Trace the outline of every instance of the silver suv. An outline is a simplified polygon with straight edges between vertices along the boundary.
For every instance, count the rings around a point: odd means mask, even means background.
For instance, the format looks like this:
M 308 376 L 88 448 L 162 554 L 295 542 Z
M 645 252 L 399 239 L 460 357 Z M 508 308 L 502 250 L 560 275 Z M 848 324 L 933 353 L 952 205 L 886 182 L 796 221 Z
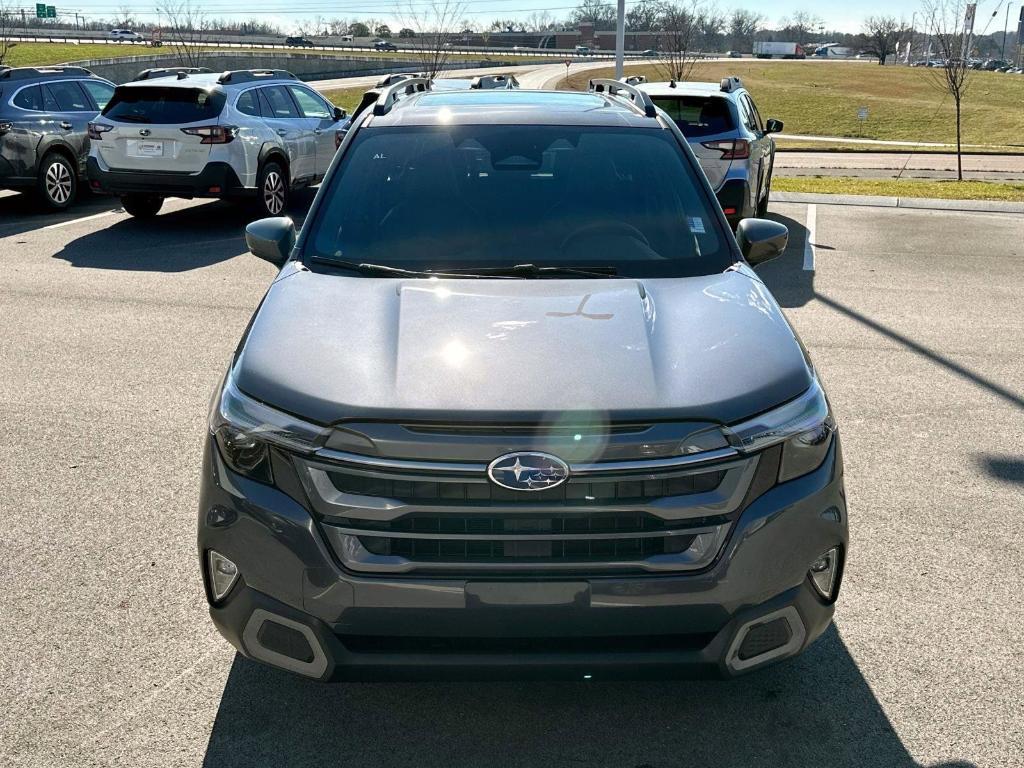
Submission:
M 261 215 L 279 215 L 285 210 L 291 190 L 321 182 L 335 154 L 334 134 L 347 115 L 290 73 L 282 70 L 245 70 L 220 74 L 180 72 L 120 85 L 102 113 L 89 127 L 92 144 L 88 162 L 88 174 L 93 191 L 121 195 L 125 210 L 136 216 L 155 216 L 166 197 L 197 198 L 255 198 Z
M 782 131 L 783 121 L 771 119 L 763 121 L 751 96 L 738 77 L 726 77 L 719 83 L 676 82 L 650 83 L 640 78 L 629 78 L 632 84 L 650 95 L 655 105 L 666 112 L 684 134 L 714 190 L 725 215 L 733 229 L 744 218 L 765 216 L 769 202 L 775 150 L 775 143 L 770 134 Z

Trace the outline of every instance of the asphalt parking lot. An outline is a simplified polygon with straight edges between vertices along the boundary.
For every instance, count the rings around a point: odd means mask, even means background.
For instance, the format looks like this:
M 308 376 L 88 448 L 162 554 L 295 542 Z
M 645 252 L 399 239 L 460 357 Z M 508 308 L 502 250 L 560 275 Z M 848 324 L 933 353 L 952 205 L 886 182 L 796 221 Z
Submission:
M 170 201 L 156 220 L 140 224 L 100 197 L 59 216 L 38 216 L 22 197 L 0 192 L 0 489 L 4 531 L 0 543 L 0 766 L 584 766 L 616 768 L 703 766 L 1024 766 L 1024 666 L 1021 662 L 1024 495 L 1024 222 L 1020 215 L 775 203 L 771 215 L 792 228 L 787 255 L 760 270 L 823 371 L 843 433 L 853 543 L 834 627 L 804 656 L 733 682 L 637 681 L 315 684 L 238 658 L 208 621 L 194 548 L 199 458 L 209 396 L 275 268 L 243 253 L 245 214 L 224 203 Z

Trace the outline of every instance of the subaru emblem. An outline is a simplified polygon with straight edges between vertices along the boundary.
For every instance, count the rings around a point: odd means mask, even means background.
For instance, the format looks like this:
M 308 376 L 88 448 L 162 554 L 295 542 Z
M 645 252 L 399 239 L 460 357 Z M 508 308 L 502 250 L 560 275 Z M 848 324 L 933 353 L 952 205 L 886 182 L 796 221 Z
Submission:
M 149 136 L 151 133 L 150 129 L 149 129 L 144 128 L 139 130 L 139 135 L 145 137 Z
M 557 457 L 549 454 L 536 452 L 518 452 L 504 455 L 491 462 L 488 467 L 488 477 L 497 485 L 507 489 L 519 491 L 539 491 L 557 487 L 569 478 L 569 466 Z

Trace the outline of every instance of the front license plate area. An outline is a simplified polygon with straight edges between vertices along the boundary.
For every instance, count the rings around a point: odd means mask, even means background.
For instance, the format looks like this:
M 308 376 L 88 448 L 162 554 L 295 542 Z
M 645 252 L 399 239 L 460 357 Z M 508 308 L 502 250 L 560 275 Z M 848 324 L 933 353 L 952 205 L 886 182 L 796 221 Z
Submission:
M 588 582 L 561 581 L 557 582 L 499 582 L 472 581 L 465 584 L 467 607 L 520 607 L 569 606 L 588 607 L 590 602 L 590 586 Z

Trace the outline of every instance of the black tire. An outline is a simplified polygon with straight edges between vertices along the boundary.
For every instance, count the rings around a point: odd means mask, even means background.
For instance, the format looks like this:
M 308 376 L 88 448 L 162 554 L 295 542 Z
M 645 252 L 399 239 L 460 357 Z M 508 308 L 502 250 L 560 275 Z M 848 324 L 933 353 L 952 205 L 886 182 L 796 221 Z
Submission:
M 39 167 L 36 186 L 37 196 L 45 208 L 52 211 L 60 211 L 66 209 L 75 199 L 78 187 L 76 172 L 70 161 L 62 154 L 58 152 L 49 152 L 44 157 Z
M 287 173 L 281 164 L 272 160 L 264 164 L 258 176 L 257 190 L 257 210 L 262 217 L 276 217 L 284 215 L 289 203 L 290 192 Z
M 771 185 L 773 174 L 773 162 L 769 170 L 766 188 L 762 197 L 757 206 L 756 215 L 757 218 L 763 218 L 767 215 L 771 189 Z
M 122 205 L 125 211 L 134 217 L 144 219 L 155 217 L 161 208 L 163 203 L 163 198 L 155 195 L 141 194 L 124 195 L 121 199 Z

